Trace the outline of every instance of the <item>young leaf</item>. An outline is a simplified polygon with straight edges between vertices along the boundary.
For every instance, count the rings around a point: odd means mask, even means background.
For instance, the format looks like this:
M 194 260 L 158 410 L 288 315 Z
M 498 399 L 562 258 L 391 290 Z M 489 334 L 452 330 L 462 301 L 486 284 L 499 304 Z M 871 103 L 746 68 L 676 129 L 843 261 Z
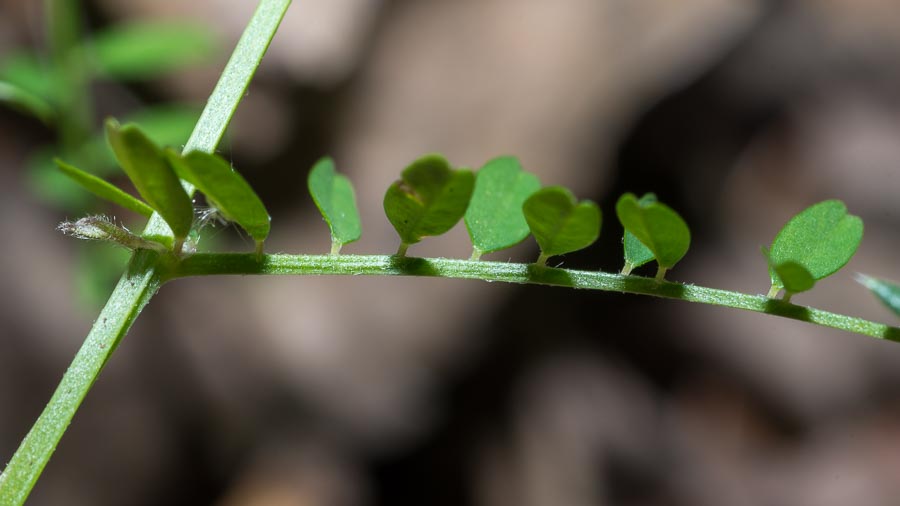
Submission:
M 332 237 L 332 254 L 338 254 L 342 245 L 358 240 L 361 235 L 361 222 L 355 199 L 355 193 L 351 182 L 346 176 L 336 173 L 333 160 L 327 157 L 321 159 L 315 164 L 308 177 L 308 188 L 313 200 L 323 216 L 330 229 Z
M 642 243 L 628 230 L 624 230 L 623 239 L 623 246 L 625 263 L 622 270 L 622 274 L 629 275 L 633 269 L 641 266 L 653 260 L 654 256 L 653 252 Z M 638 202 L 643 205 L 649 205 L 656 201 L 656 196 L 652 193 L 646 193 Z
M 385 194 L 383 206 L 387 216 L 402 240 L 397 255 L 404 256 L 407 246 L 419 242 L 423 237 L 440 235 L 450 230 L 463 216 L 469 203 L 474 185 L 474 174 L 468 169 L 452 169 L 446 159 L 438 155 L 428 155 L 415 161 L 403 171 L 402 178 L 391 185 Z
M 900 317 L 900 285 L 880 279 L 861 274 L 857 274 L 857 281 L 868 289 L 892 311 Z
M 192 184 L 205 195 L 210 204 L 215 207 L 226 220 L 236 223 L 248 233 L 256 242 L 257 252 L 261 253 L 262 244 L 270 232 L 270 217 L 264 205 L 243 177 L 231 167 L 227 161 L 216 155 L 198 151 L 193 151 L 183 156 L 171 149 L 167 149 L 164 154 L 178 176 Z
M 508 248 L 524 240 L 529 235 L 529 229 L 522 210 L 523 203 L 540 188 L 540 182 L 536 175 L 523 171 L 518 159 L 511 157 L 501 157 L 488 161 L 477 173 L 472 198 L 465 215 L 465 222 L 474 246 L 473 258 L 478 258 L 483 254 Z
M 215 47 L 212 35 L 204 26 L 170 22 L 168 23 L 138 23 L 123 25 L 116 25 L 112 28 L 96 34 L 90 46 L 91 54 L 100 73 L 118 79 L 142 79 L 155 77 L 200 60 L 209 55 Z
M 106 124 L 107 137 L 118 162 L 135 186 L 142 198 L 162 217 L 172 230 L 174 238 L 174 251 L 179 252 L 185 238 L 190 230 L 193 219 L 193 206 L 181 183 L 158 147 L 151 141 L 134 125 L 120 126 L 115 120 L 109 119 Z
M 104 180 L 77 168 L 58 159 L 53 160 L 60 170 L 67 176 L 92 193 L 101 198 L 147 217 L 151 217 L 153 210 L 151 207 L 115 186 Z
M 557 186 L 542 188 L 526 200 L 523 206 L 524 217 L 541 250 L 541 254 L 536 263 L 544 265 L 549 257 L 563 254 L 583 249 L 595 242 L 599 236 L 601 225 L 601 213 L 597 205 L 593 202 L 586 200 L 579 203 L 571 192 L 565 188 Z
M 657 279 L 662 279 L 666 271 L 674 266 L 686 253 L 690 244 L 690 231 L 686 223 L 674 210 L 659 202 L 655 198 L 639 199 L 633 194 L 625 193 L 618 201 L 616 207 L 616 213 L 625 230 L 631 233 L 652 252 L 660 268 L 657 274 Z
M 815 204 L 793 217 L 781 230 L 776 237 L 769 251 L 771 265 L 779 265 L 789 261 L 796 262 L 805 268 L 816 281 L 829 276 L 844 266 L 854 255 L 861 241 L 863 232 L 863 224 L 861 218 L 848 214 L 845 204 L 838 200 L 829 200 Z M 784 283 L 776 273 L 770 273 L 773 287 L 785 287 Z

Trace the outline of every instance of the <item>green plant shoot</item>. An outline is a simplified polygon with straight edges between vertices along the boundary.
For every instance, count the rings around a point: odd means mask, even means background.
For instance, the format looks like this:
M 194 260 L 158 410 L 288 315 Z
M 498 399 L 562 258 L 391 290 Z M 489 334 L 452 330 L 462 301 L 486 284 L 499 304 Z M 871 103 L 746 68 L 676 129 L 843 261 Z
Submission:
M 645 246 L 651 251 L 658 264 L 657 280 L 663 280 L 666 272 L 679 262 L 689 249 L 691 237 L 688 226 L 678 213 L 662 203 L 657 201 L 655 197 L 646 196 L 639 200 L 633 193 L 626 193 L 620 197 L 616 205 L 616 212 L 619 219 L 626 231 L 631 233 Z

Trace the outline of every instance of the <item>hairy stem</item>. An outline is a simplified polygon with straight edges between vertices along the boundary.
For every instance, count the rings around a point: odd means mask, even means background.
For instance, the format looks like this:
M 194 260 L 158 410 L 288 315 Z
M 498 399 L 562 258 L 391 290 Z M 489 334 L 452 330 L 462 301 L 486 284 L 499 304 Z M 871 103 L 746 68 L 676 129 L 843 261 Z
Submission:
M 132 258 L 127 269 L 48 404 L 0 476 L 0 506 L 18 506 L 24 503 L 78 408 L 111 355 L 142 309 L 158 289 L 160 282 L 159 272 L 170 270 L 165 266 L 174 260 L 168 256 L 139 250 Z M 207 104 L 184 150 L 214 151 L 269 44 L 291 0 L 261 0 L 259 5 L 238 44 Z M 171 236 L 171 232 L 160 217 L 154 213 L 144 233 Z
M 547 267 L 535 264 L 508 263 L 437 258 L 423 258 L 392 256 L 328 255 L 265 255 L 260 258 L 253 254 L 210 253 L 193 255 L 172 266 L 172 270 L 164 274 L 166 280 L 190 276 L 234 274 L 243 275 L 366 275 L 389 276 L 424 276 L 545 285 L 646 295 L 733 308 L 778 316 L 892 341 L 900 341 L 900 328 L 813 308 L 801 306 L 763 296 L 657 280 L 653 278 L 589 271 L 582 271 Z

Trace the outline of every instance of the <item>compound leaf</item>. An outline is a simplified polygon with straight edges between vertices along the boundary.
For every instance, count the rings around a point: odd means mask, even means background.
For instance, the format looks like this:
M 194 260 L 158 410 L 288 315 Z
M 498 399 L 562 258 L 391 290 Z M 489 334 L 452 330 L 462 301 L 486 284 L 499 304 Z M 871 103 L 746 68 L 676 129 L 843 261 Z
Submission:
M 353 242 L 359 239 L 361 235 L 361 222 L 359 212 L 357 207 L 353 185 L 347 177 L 336 172 L 334 162 L 331 158 L 327 157 L 319 160 L 310 172 L 308 178 L 308 188 L 313 200 L 323 216 L 330 229 L 332 237 L 332 253 L 338 253 L 342 245 Z
M 828 200 L 813 205 L 793 217 L 781 230 L 776 237 L 769 251 L 770 264 L 780 265 L 790 261 L 796 262 L 805 268 L 816 281 L 831 275 L 847 264 L 855 253 L 861 241 L 863 232 L 863 223 L 859 217 L 848 214 L 845 204 L 838 200 Z M 783 280 L 778 277 L 778 272 L 770 272 L 773 286 L 786 288 Z
M 453 170 L 445 158 L 438 155 L 428 155 L 415 161 L 403 171 L 401 179 L 393 183 L 386 192 L 383 205 L 388 218 L 397 231 L 401 239 L 401 246 L 398 254 L 404 254 L 406 246 L 419 242 L 423 237 L 440 235 L 450 230 L 463 216 L 469 203 L 473 190 L 475 177 L 471 170 L 463 169 Z
M 900 317 L 900 285 L 880 279 L 861 274 L 857 274 L 857 281 L 867 288 L 892 311 Z
M 651 251 L 659 266 L 663 270 L 671 268 L 681 260 L 688 250 L 690 245 L 690 231 L 686 223 L 677 212 L 653 198 L 646 198 L 638 199 L 633 193 L 625 193 L 618 201 L 616 207 L 616 213 L 625 230 L 631 233 L 645 246 Z
M 540 189 L 540 182 L 536 175 L 523 171 L 518 159 L 508 156 L 496 158 L 487 162 L 477 173 L 471 201 L 465 215 L 465 222 L 475 249 L 473 257 L 477 258 L 482 254 L 509 248 L 525 239 L 530 231 L 522 210 L 523 203 L 533 194 Z
M 108 182 L 100 178 L 79 169 L 56 158 L 54 161 L 60 170 L 67 176 L 92 193 L 101 198 L 147 217 L 151 217 L 153 210 L 151 207 L 115 186 Z
M 205 195 L 210 204 L 215 207 L 224 219 L 236 223 L 248 233 L 255 241 L 259 253 L 262 244 L 270 232 L 270 217 L 265 207 L 257 195 L 243 177 L 231 167 L 227 161 L 216 155 L 198 151 L 193 151 L 183 156 L 173 149 L 166 149 L 166 156 L 178 176 L 192 184 Z
M 174 238 L 173 246 L 176 252 L 180 252 L 180 248 L 191 227 L 193 219 L 193 206 L 178 177 L 172 169 L 161 151 L 140 129 L 133 125 L 120 126 L 115 120 L 109 119 L 106 124 L 107 137 L 117 160 L 144 200 L 162 217 L 172 230 Z
M 527 223 L 541 250 L 541 254 L 537 263 L 544 264 L 549 257 L 563 254 L 583 249 L 595 242 L 599 236 L 601 225 L 601 212 L 596 204 L 588 200 L 577 202 L 576 197 L 567 189 L 556 185 L 539 190 L 526 200 L 523 206 L 523 212 Z

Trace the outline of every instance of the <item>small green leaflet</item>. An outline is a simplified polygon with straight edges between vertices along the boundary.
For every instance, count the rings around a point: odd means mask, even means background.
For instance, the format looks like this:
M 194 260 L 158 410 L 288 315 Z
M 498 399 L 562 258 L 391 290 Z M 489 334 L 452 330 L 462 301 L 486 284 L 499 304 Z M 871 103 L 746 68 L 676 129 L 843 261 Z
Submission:
M 190 230 L 193 219 L 193 206 L 178 177 L 174 172 L 158 147 L 134 125 L 121 126 L 111 118 L 106 124 L 107 137 L 117 160 L 142 197 L 165 221 L 171 229 L 174 237 L 173 248 L 176 253 L 180 253 L 183 242 Z
M 261 253 L 263 244 L 270 231 L 270 217 L 264 205 L 245 179 L 231 167 L 229 163 L 220 157 L 209 153 L 194 151 L 182 156 L 175 150 L 167 149 L 165 155 L 179 177 L 192 184 L 205 195 L 210 204 L 227 220 L 236 223 L 255 240 L 257 253 Z
M 815 281 L 821 280 L 842 268 L 854 255 L 861 241 L 863 232 L 863 223 L 859 217 L 848 214 L 845 204 L 838 200 L 829 200 L 815 204 L 793 217 L 779 232 L 769 250 L 770 265 L 780 265 L 790 261 L 795 262 L 806 269 Z M 770 273 L 773 289 L 786 288 L 784 281 L 778 277 L 778 273 L 770 269 Z
M 151 207 L 115 186 L 104 180 L 77 168 L 58 159 L 53 160 L 61 171 L 67 176 L 92 193 L 101 198 L 147 217 L 151 217 L 153 210 Z
M 898 316 L 900 316 L 900 285 L 880 279 L 861 274 L 857 274 L 857 281 L 868 289 L 892 311 Z
M 334 162 L 331 158 L 326 157 L 319 160 L 310 172 L 308 178 L 308 188 L 314 202 L 323 216 L 330 229 L 332 237 L 332 254 L 338 254 L 342 246 L 360 239 L 361 233 L 361 221 L 356 202 L 353 186 L 347 177 L 336 172 Z
M 560 255 L 585 248 L 595 242 L 599 236 L 601 225 L 601 212 L 596 204 L 588 200 L 577 202 L 576 197 L 567 189 L 556 185 L 539 190 L 526 200 L 523 206 L 523 210 L 526 221 L 541 250 L 541 254 L 536 263 L 544 266 L 549 257 Z
M 653 253 L 630 232 L 624 229 L 623 240 L 623 246 L 625 262 L 622 271 L 622 275 L 629 275 L 633 269 L 641 266 L 651 261 L 655 258 Z M 643 205 L 649 205 L 657 200 L 655 194 L 651 193 L 646 193 L 638 202 Z
M 680 261 L 689 249 L 691 236 L 688 226 L 678 213 L 653 198 L 646 198 L 638 199 L 633 193 L 625 193 L 618 201 L 616 205 L 616 213 L 625 230 L 632 234 L 651 251 L 659 266 L 657 279 L 662 279 L 666 271 L 671 268 Z
M 183 23 L 136 23 L 114 26 L 95 35 L 89 46 L 89 52 L 98 73 L 117 79 L 142 79 L 158 77 L 163 74 L 200 61 L 212 54 L 216 46 L 211 33 L 205 26 Z
M 483 254 L 508 248 L 524 240 L 528 235 L 530 230 L 523 214 L 522 207 L 527 198 L 540 189 L 540 182 L 536 175 L 523 171 L 518 159 L 509 156 L 496 158 L 487 162 L 477 173 L 471 201 L 465 215 L 465 222 L 474 246 L 473 259 L 477 259 Z
M 785 300 L 789 302 L 791 295 L 797 293 L 804 292 L 812 289 L 816 281 L 808 270 L 802 265 L 793 261 L 787 261 L 777 265 L 772 265 L 771 269 L 782 282 L 786 291 Z
M 386 192 L 383 205 L 388 219 L 397 231 L 401 239 L 398 255 L 403 256 L 408 246 L 418 242 L 424 237 L 440 235 L 450 230 L 463 216 L 469 203 L 473 190 L 475 177 L 471 170 L 463 169 L 453 170 L 445 158 L 438 155 L 428 155 L 415 161 L 403 171 L 401 180 L 394 182 Z

